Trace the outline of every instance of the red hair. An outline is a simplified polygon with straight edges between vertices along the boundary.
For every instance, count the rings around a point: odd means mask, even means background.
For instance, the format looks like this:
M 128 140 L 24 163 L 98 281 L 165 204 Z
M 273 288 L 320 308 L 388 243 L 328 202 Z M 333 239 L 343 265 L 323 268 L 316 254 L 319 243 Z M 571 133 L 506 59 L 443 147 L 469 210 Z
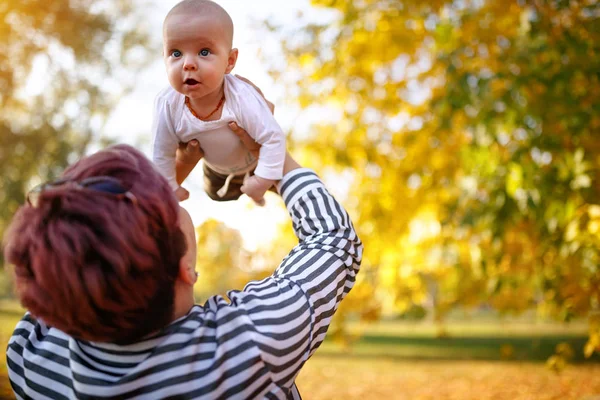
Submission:
M 5 256 L 7 261 L 15 266 L 17 291 L 22 303 L 34 316 L 74 337 L 86 340 L 119 343 L 132 342 L 167 325 L 172 319 L 175 281 L 179 268 L 179 263 L 186 250 L 185 238 L 179 226 L 178 213 L 179 206 L 167 182 L 142 153 L 127 145 L 117 145 L 82 159 L 65 170 L 62 177 L 75 180 L 98 176 L 111 176 L 119 179 L 137 199 L 137 206 L 128 200 L 100 194 L 91 190 L 75 190 L 69 185 L 60 186 L 42 192 L 36 208 L 25 204 L 16 213 L 5 238 Z

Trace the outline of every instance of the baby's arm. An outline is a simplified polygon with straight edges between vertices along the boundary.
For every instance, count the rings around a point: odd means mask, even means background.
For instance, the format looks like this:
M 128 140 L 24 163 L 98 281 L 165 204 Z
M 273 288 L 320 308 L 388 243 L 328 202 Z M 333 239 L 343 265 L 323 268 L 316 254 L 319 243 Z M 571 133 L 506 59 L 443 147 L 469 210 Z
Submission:
M 238 115 L 241 124 L 256 142 L 262 145 L 259 154 L 257 167 L 254 171 L 255 175 L 247 178 L 241 190 L 259 204 L 264 202 L 263 198 L 264 194 L 277 180 L 281 179 L 286 150 L 286 140 L 285 135 L 273 116 L 271 109 L 259 92 L 252 86 L 238 80 L 237 84 L 239 88 L 238 97 L 240 108 Z
M 179 141 L 175 134 L 169 113 L 168 105 L 164 98 L 159 94 L 156 99 L 152 127 L 153 140 L 152 147 L 152 158 L 157 168 L 168 181 L 175 194 L 179 201 L 185 200 L 189 197 L 189 193 L 177 183 L 175 170 L 176 160 L 175 156 L 178 146 Z

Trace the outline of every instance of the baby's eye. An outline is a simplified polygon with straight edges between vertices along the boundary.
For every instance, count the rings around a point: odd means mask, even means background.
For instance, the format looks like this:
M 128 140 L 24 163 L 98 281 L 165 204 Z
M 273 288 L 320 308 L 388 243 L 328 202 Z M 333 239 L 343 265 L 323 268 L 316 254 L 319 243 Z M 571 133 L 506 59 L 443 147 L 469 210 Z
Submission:
M 202 56 L 208 56 L 210 54 L 210 50 L 206 48 L 204 49 L 203 49 L 198 53 Z
M 178 50 L 174 50 L 171 52 L 171 56 L 177 58 L 181 57 L 182 55 L 182 53 Z

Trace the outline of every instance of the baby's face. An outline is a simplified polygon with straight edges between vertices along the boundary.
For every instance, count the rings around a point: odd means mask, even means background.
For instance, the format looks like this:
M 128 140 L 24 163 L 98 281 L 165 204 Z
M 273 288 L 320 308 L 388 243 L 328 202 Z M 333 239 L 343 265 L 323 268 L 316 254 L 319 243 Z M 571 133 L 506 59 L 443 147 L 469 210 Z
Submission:
M 220 90 L 225 74 L 230 72 L 235 65 L 236 57 L 231 48 L 231 37 L 219 20 L 209 16 L 197 15 L 172 15 L 166 20 L 163 32 L 163 54 L 169 81 L 172 87 L 179 92 L 193 99 L 198 99 Z

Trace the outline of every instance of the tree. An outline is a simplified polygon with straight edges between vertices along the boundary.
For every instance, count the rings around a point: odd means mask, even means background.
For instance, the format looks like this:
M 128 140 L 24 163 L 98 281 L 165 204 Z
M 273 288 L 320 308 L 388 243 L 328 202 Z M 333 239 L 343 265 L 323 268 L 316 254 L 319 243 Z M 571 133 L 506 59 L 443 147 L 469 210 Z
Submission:
M 105 1 L 81 0 L 4 0 L 0 6 L 0 122 L 0 169 L 3 175 L 0 185 L 0 236 L 19 205 L 23 203 L 25 190 L 34 183 L 54 178 L 67 164 L 83 154 L 90 143 L 94 140 L 116 101 L 130 88 L 135 74 L 148 58 L 148 35 L 140 17 L 128 0 Z
M 272 274 L 275 267 L 287 253 L 292 246 L 286 239 L 275 239 L 274 246 L 250 252 L 243 248 L 243 240 L 240 233 L 221 222 L 213 219 L 208 219 L 196 228 L 197 244 L 198 250 L 196 268 L 199 273 L 199 278 L 194 290 L 201 303 L 209 297 L 218 294 L 226 297 L 227 290 L 241 290 L 250 280 L 259 280 Z M 283 238 L 290 238 L 284 234 Z
M 198 282 L 195 287 L 195 291 L 202 301 L 211 296 L 217 294 L 225 295 L 227 290 L 235 289 L 237 281 L 236 276 L 241 272 L 240 268 L 246 255 L 242 247 L 242 238 L 239 232 L 214 219 L 209 219 L 196 228 L 198 251 L 196 268 L 199 274 Z
M 323 123 L 313 129 L 314 134 L 300 140 L 314 167 L 353 171 L 353 190 L 348 202 L 365 243 L 366 279 L 383 306 L 398 310 L 423 301 L 432 282 L 438 290 L 434 304 L 440 318 L 452 306 L 487 303 L 502 311 L 519 311 L 536 306 L 549 315 L 565 320 L 598 313 L 600 302 L 600 182 L 597 175 L 600 157 L 600 6 L 596 0 L 469 1 L 357 0 L 312 0 L 313 5 L 337 12 L 334 23 L 307 23 L 298 29 L 271 27 L 282 34 L 282 48 L 286 56 L 286 69 L 271 71 L 279 80 L 292 76 L 291 88 L 304 108 L 324 108 L 341 117 L 333 123 Z M 597 322 L 585 353 L 600 349 L 600 333 Z

